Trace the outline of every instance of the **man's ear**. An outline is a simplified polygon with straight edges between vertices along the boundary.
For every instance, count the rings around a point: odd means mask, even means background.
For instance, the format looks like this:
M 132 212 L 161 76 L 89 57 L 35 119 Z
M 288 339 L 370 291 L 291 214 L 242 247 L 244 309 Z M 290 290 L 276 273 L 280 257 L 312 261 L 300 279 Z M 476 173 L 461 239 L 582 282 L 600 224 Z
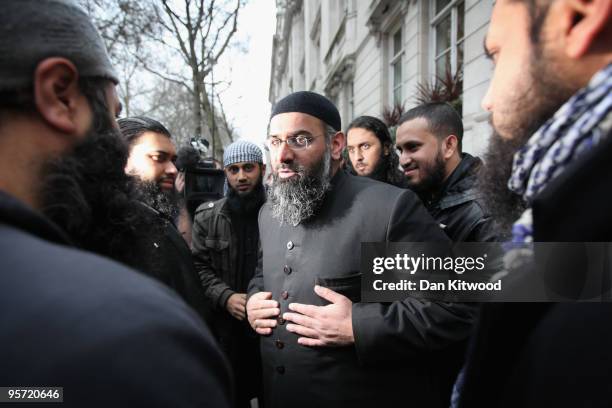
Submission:
M 385 144 L 384 146 L 383 144 L 383 154 L 384 156 L 388 156 L 390 153 L 390 146 L 389 144 Z
M 338 132 L 331 138 L 331 155 L 332 159 L 337 161 L 342 159 L 342 151 L 345 146 L 345 136 L 343 132 Z
M 600 38 L 609 27 L 612 19 L 612 0 L 565 0 L 558 5 L 563 8 L 559 10 L 562 14 L 566 29 L 566 46 L 565 48 L 567 56 L 575 59 L 583 56 L 599 42 L 603 41 L 608 42 L 610 38 Z
M 447 160 L 451 158 L 455 153 L 458 149 L 458 139 L 456 135 L 451 134 L 446 137 L 442 142 L 442 154 L 444 159 Z
M 34 73 L 34 92 L 35 104 L 38 112 L 46 123 L 60 132 L 65 134 L 74 135 L 84 134 L 89 125 L 91 114 L 87 100 L 80 90 L 78 72 L 74 64 L 65 58 L 54 57 L 43 60 L 37 67 Z

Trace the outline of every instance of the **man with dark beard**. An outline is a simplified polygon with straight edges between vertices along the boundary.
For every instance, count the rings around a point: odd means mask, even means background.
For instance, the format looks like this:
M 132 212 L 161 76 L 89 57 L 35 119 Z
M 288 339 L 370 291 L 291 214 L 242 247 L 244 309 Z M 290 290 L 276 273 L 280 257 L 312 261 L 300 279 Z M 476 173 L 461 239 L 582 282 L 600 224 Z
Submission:
M 510 177 L 495 180 L 521 198 L 527 207 L 512 225 L 512 241 L 532 251 L 532 258 L 538 260 L 540 247 L 528 244 L 540 241 L 567 242 L 612 241 L 612 199 L 610 189 L 612 142 L 612 0 L 499 0 L 495 5 L 484 47 L 496 67 L 482 107 L 491 112 L 492 122 L 498 136 L 491 145 L 491 154 L 502 157 L 504 152 L 514 155 Z M 611 304 L 562 304 L 489 305 L 483 309 L 466 370 L 460 407 L 585 407 L 608 406 L 612 398 L 610 365 L 612 334 L 609 323 L 612 316 Z M 584 263 L 574 270 L 557 270 L 560 279 L 574 282 L 588 267 Z M 522 268 L 509 271 L 509 279 L 514 274 L 528 276 L 540 271 Z
M 230 145 L 225 149 L 223 161 L 229 195 L 217 201 L 202 204 L 196 211 L 193 229 L 192 249 L 196 265 L 206 296 L 216 313 L 213 317 L 211 325 L 214 333 L 230 359 L 236 379 L 236 407 L 249 407 L 251 398 L 259 398 L 261 404 L 261 366 L 258 347 L 259 343 L 256 335 L 250 328 L 245 318 L 246 293 L 248 284 L 255 273 L 259 243 L 259 232 L 257 222 L 258 211 L 265 200 L 265 192 L 262 181 L 265 170 L 261 150 L 251 142 L 240 140 Z
M 95 86 L 89 85 L 89 89 L 98 104 L 93 104 L 94 122 L 85 140 L 59 160 L 50 161 L 45 168 L 45 181 L 42 191 L 42 212 L 59 226 L 71 239 L 79 247 L 111 258 L 139 270 L 155 270 L 158 260 L 154 258 L 155 250 L 150 240 L 141 237 L 150 237 L 154 241 L 161 239 L 162 231 L 151 222 L 150 211 L 142 205 L 140 200 L 142 195 L 132 177 L 125 174 L 124 168 L 128 154 L 126 144 L 115 128 L 115 122 L 103 119 L 106 114 L 103 96 Z
M 176 150 L 169 131 L 159 122 L 147 117 L 131 117 L 118 120 L 121 133 L 128 145 L 129 155 L 124 171 L 136 179 L 142 202 L 148 211 L 150 227 L 141 231 L 142 235 L 137 241 L 149 246 L 148 251 L 134 255 L 153 260 L 143 271 L 158 279 L 178 292 L 188 304 L 192 306 L 207 322 L 210 318 L 210 311 L 205 302 L 204 297 L 194 265 L 190 250 L 174 223 L 179 210 L 177 193 L 174 186 L 177 170 L 174 164 L 176 157 Z M 158 232 L 152 236 L 146 234 L 148 228 Z
M 361 284 L 360 261 L 361 242 L 432 241 L 448 244 L 448 239 L 423 207 L 413 192 L 363 177 L 356 177 L 339 170 L 344 140 L 338 110 L 326 97 L 310 92 L 296 92 L 280 100 L 273 108 L 267 143 L 270 150 L 273 176 L 266 203 L 259 213 L 259 223 L 262 252 L 256 274 L 249 286 L 247 308 L 249 323 L 260 336 L 263 369 L 265 404 L 270 407 L 359 407 L 412 405 L 422 407 L 446 407 L 458 368 L 442 357 L 449 348 L 467 338 L 473 317 L 473 308 L 466 305 L 418 301 L 413 298 L 387 303 L 360 303 Z
M 229 405 L 230 377 L 224 361 L 208 331 L 180 299 L 157 283 L 117 263 L 73 247 L 70 236 L 42 214 L 43 209 L 72 218 L 77 225 L 88 227 L 91 216 L 97 215 L 97 203 L 89 203 L 81 186 L 96 182 L 90 166 L 99 169 L 122 185 L 127 180 L 121 173 L 125 162 L 82 162 L 77 155 L 106 157 L 107 149 L 125 160 L 128 152 L 112 125 L 120 107 L 115 91 L 117 80 L 100 37 L 85 13 L 69 0 L 3 0 L 0 19 L 0 216 L 0 384 L 22 387 L 53 387 L 46 400 L 62 402 L 59 387 L 64 388 L 63 405 L 72 407 Z M 116 196 L 110 213 L 126 204 L 126 194 Z M 63 185 L 64 201 L 57 199 Z
M 525 143 L 518 139 L 504 139 L 493 129 L 487 150 L 483 157 L 485 163 L 490 163 L 490 165 L 485 165 L 478 175 L 477 186 L 483 201 L 493 220 L 496 230 L 501 241 L 507 241 L 511 235 L 511 229 L 514 222 L 525 209 L 525 204 L 521 196 L 508 189 L 507 184 L 512 171 L 513 154 Z
M 454 108 L 447 103 L 433 102 L 418 106 L 404 113 L 399 121 L 396 138 L 396 146 L 400 155 L 400 162 L 410 188 L 417 193 L 432 216 L 454 242 L 488 242 L 497 240 L 493 228 L 493 221 L 485 207 L 476 188 L 477 175 L 483 165 L 480 159 L 462 151 L 463 124 L 461 118 Z

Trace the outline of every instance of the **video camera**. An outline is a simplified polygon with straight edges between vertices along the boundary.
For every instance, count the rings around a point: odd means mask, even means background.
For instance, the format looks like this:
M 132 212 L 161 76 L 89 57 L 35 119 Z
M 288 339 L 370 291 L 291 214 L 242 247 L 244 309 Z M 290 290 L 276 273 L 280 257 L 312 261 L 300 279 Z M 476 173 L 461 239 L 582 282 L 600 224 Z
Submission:
M 225 175 L 223 170 L 217 169 L 212 159 L 204 160 L 200 159 L 199 155 L 195 149 L 189 147 L 184 149 L 180 149 L 178 155 L 179 157 L 176 163 L 178 170 L 185 173 L 185 186 L 183 191 L 186 207 L 191 217 L 193 217 L 198 206 L 205 202 L 216 201 L 224 196 Z

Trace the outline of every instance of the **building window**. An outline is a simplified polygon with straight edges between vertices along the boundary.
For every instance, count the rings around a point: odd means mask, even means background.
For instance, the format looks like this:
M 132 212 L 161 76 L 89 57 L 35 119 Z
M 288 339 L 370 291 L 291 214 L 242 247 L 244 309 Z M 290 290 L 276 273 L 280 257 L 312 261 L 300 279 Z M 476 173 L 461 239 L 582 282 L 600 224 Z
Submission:
M 402 104 L 403 97 L 402 96 L 402 85 L 403 81 L 402 64 L 403 48 L 402 27 L 400 26 L 396 31 L 391 33 L 389 42 L 390 50 L 390 71 L 392 98 L 393 105 Z
M 444 77 L 448 70 L 453 75 L 463 70 L 464 40 L 464 24 L 465 4 L 463 0 L 430 0 L 432 7 L 432 17 L 431 22 L 433 37 L 433 50 L 435 75 L 438 77 Z

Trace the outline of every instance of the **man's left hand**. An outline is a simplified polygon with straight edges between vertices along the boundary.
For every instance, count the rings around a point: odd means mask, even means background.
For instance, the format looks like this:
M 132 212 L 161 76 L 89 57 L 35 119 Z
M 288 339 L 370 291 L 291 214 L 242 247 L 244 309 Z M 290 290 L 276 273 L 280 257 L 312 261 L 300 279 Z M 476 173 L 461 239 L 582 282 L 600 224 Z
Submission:
M 298 339 L 298 343 L 305 346 L 341 346 L 354 344 L 352 321 L 352 303 L 350 299 L 330 289 L 316 285 L 314 289 L 314 293 L 332 303 L 326 306 L 318 306 L 295 303 L 288 304 L 289 309 L 297 313 L 287 312 L 283 314 L 283 318 L 293 324 L 287 324 L 286 329 L 301 336 Z

